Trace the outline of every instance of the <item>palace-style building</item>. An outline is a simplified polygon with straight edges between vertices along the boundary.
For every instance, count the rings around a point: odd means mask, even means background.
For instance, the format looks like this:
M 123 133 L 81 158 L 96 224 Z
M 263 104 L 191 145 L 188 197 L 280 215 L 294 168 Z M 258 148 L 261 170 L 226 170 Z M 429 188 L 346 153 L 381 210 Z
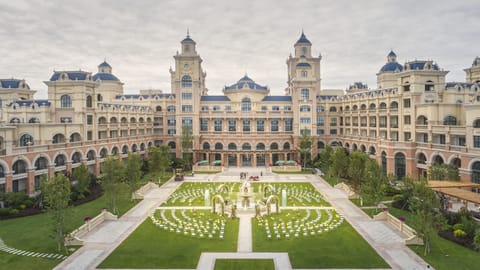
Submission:
M 386 64 L 377 72 L 377 89 L 371 89 L 358 81 L 345 90 L 333 90 L 321 89 L 320 63 L 321 55 L 313 56 L 311 43 L 303 33 L 294 45 L 294 53 L 287 58 L 287 85 L 284 95 L 271 95 L 269 87 L 258 83 L 246 75 L 223 88 L 223 95 L 209 95 L 206 86 L 206 73 L 202 67 L 202 60 L 196 49 L 196 43 L 188 36 L 181 41 L 181 51 L 174 56 L 175 68 L 170 69 L 171 81 L 171 94 L 153 90 L 142 90 L 136 95 L 123 94 L 123 82 L 112 73 L 112 67 L 106 62 L 99 64 L 97 73 L 81 71 L 55 71 L 46 83 L 48 87 L 48 100 L 33 99 L 34 92 L 23 79 L 0 79 L 0 191 L 34 193 L 39 187 L 39 180 L 42 175 L 51 176 L 57 172 L 69 173 L 82 163 L 86 164 L 91 172 L 99 175 L 101 162 L 110 155 L 125 157 L 130 151 L 144 155 L 148 148 L 155 145 L 168 144 L 176 156 L 182 156 L 181 136 L 183 126 L 191 126 L 194 137 L 193 148 L 194 160 L 230 166 L 270 166 L 280 160 L 298 160 L 298 142 L 304 131 L 314 138 L 313 157 L 327 145 L 366 152 L 380 163 L 385 172 L 394 174 L 399 177 L 424 175 L 432 164 L 449 163 L 459 167 L 463 181 L 480 182 L 480 58 L 476 57 L 471 67 L 465 69 L 467 82 L 445 82 L 447 72 L 432 60 L 398 63 L 394 51 L 388 54 Z

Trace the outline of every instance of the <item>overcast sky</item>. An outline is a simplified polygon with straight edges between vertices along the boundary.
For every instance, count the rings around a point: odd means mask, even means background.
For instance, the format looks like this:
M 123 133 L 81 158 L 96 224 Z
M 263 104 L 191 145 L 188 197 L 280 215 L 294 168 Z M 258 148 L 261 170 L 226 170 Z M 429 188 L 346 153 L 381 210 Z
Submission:
M 284 93 L 287 77 L 286 60 L 303 28 L 312 45 L 313 55 L 322 54 L 322 88 L 345 88 L 355 81 L 363 81 L 373 88 L 376 84 L 376 74 L 386 61 L 386 56 L 391 48 L 395 51 L 400 63 L 417 59 L 433 59 L 442 68 L 451 72 L 447 75 L 447 81 L 465 81 L 463 69 L 471 66 L 473 59 L 480 54 L 480 18 L 478 14 L 480 4 L 478 0 L 442 1 L 332 0 L 284 0 L 199 1 L 161 0 L 60 1 L 56 0 L 0 0 L 0 78 L 25 78 L 33 90 L 38 90 L 36 98 L 46 98 L 47 86 L 42 82 L 49 79 L 54 70 L 82 70 L 96 72 L 97 66 L 106 58 L 113 68 L 113 73 L 123 81 L 125 93 L 134 93 L 141 89 L 161 89 L 170 93 L 170 80 L 169 67 L 174 65 L 173 55 L 180 49 L 180 42 L 186 35 L 187 27 L 197 44 L 197 51 L 203 59 L 203 67 L 207 74 L 206 84 L 210 94 L 221 94 L 222 86 L 234 83 L 246 73 L 258 83 L 269 86 L 272 94 L 280 95 Z

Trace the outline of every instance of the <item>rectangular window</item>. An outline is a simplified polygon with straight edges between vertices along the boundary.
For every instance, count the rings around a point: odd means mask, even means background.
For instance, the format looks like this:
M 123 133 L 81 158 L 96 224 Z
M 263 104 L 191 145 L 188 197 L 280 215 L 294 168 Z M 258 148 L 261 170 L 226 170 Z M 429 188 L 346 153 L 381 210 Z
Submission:
M 473 136 L 473 147 L 476 148 L 480 148 L 480 136 Z
M 72 123 L 72 118 L 70 117 L 61 117 L 60 120 L 61 123 Z
M 213 111 L 220 111 L 220 106 L 217 105 L 213 107 Z
M 410 115 L 406 115 L 405 117 L 404 115 L 404 124 L 408 125 L 411 124 L 411 119 Z
M 293 129 L 293 120 L 292 118 L 288 118 L 284 120 L 285 127 L 285 131 L 292 131 Z
M 324 135 L 324 129 L 317 129 L 317 135 Z
M 184 93 L 186 92 L 182 93 L 182 98 L 186 100 L 191 100 L 192 98 L 192 93 Z
M 462 146 L 466 146 L 465 145 L 466 140 L 465 137 L 461 136 L 459 137 L 458 138 L 458 145 Z
M 410 99 L 405 99 L 403 100 L 404 106 L 404 108 L 410 108 L 411 104 L 411 103 Z
M 243 131 L 245 132 L 249 132 L 250 130 L 250 120 L 248 119 L 243 119 Z
M 310 129 L 302 129 L 301 131 L 300 129 L 300 133 L 303 137 L 304 134 L 308 136 L 312 134 L 311 133 Z
M 303 124 L 309 124 L 311 121 L 312 120 L 308 117 L 301 117 L 300 119 L 300 123 Z
M 204 118 L 201 118 L 200 121 L 200 130 L 203 131 L 208 131 L 208 119 Z
M 176 125 L 176 121 L 175 117 L 168 117 L 167 120 L 167 125 L 170 126 L 174 126 Z
M 229 131 L 236 131 L 236 120 L 234 119 L 229 119 L 228 122 L 229 127 Z
M 337 124 L 337 118 L 330 118 L 330 126 L 336 126 Z
M 411 133 L 409 132 L 405 132 L 404 135 L 404 140 L 406 141 L 410 141 L 411 139 Z
M 202 106 L 201 109 L 201 111 L 208 111 L 209 109 L 209 107 L 207 106 Z
M 91 115 L 87 115 L 87 123 L 88 125 L 92 125 L 93 123 L 93 116 Z
M 264 120 L 262 119 L 257 119 L 257 131 L 262 132 L 264 131 Z
M 93 139 L 93 135 L 92 131 L 88 131 L 87 134 L 87 140 L 89 140 L 89 141 Z
M 175 135 L 176 133 L 176 129 L 168 129 L 168 135 Z
M 380 117 L 379 118 L 379 126 L 385 128 L 387 125 L 387 120 L 386 116 L 382 116 Z
M 287 105 L 284 106 L 284 111 L 291 111 L 291 106 Z
M 324 112 L 324 107 L 325 106 L 319 105 L 316 107 L 316 111 L 319 112 Z
M 337 129 L 331 129 L 330 132 L 331 135 L 336 135 L 337 133 Z
M 405 92 L 409 92 L 410 90 L 410 85 L 404 85 L 403 88 L 404 93 Z
M 182 105 L 182 112 L 192 112 L 193 110 L 193 109 L 192 105 Z
M 317 117 L 317 126 L 324 126 L 324 118 L 322 117 Z
M 440 134 L 439 139 L 440 144 L 446 144 L 446 136 L 444 134 Z
M 225 111 L 230 112 L 231 111 L 231 107 L 232 106 L 228 105 L 226 106 L 225 107 Z
M 279 111 L 279 109 L 280 111 L 279 106 L 272 106 L 272 111 Z
M 309 89 L 301 89 L 301 100 L 309 100 Z
M 261 110 L 263 111 L 267 111 L 267 106 L 261 106 Z
M 279 123 L 278 119 L 272 119 L 271 122 L 271 131 L 274 132 L 278 132 L 279 128 L 278 123 Z
M 214 122 L 214 131 L 222 131 L 222 120 L 220 119 L 215 119 Z
M 182 126 L 185 126 L 192 127 L 192 118 L 190 117 L 185 117 L 183 118 L 182 119 Z
M 370 127 L 376 127 L 376 117 L 374 116 L 372 117 L 370 117 L 369 120 L 370 124 L 369 122 Z

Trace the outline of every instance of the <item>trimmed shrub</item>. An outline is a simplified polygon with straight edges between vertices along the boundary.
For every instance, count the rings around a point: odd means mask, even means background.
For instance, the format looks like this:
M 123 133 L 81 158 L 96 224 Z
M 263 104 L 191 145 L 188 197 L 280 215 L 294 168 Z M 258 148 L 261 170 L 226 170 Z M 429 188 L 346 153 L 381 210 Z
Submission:
M 453 230 L 453 226 L 447 223 L 446 223 L 442 225 L 441 230 L 444 231 L 451 231 Z
M 0 208 L 0 217 L 2 217 L 10 215 L 10 210 L 12 209 L 8 208 Z
M 17 209 L 10 209 L 9 214 L 10 215 L 15 215 L 19 213 L 19 210 Z
M 464 231 L 460 229 L 456 229 L 458 230 L 454 230 L 454 236 L 457 238 L 462 238 L 466 237 L 467 233 Z
M 453 230 L 455 231 L 460 230 L 464 231 L 465 229 L 465 228 L 464 224 L 460 223 L 456 223 L 458 224 L 453 225 Z
M 393 196 L 392 199 L 394 202 L 399 202 L 404 200 L 404 195 L 402 194 L 397 194 Z

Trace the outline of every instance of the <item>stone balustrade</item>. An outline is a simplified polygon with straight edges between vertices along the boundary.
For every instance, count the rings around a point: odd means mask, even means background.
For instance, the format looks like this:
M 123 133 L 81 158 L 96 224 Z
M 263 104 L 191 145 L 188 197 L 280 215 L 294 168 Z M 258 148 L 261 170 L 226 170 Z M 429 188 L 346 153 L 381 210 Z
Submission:
M 117 216 L 109 212 L 104 208 L 101 213 L 95 217 L 91 219 L 86 220 L 84 224 L 69 234 L 65 239 L 65 246 L 79 245 L 83 245 L 84 241 L 84 237 L 91 231 L 105 221 L 112 220 L 117 220 L 118 218 Z
M 156 188 L 160 187 L 152 181 L 149 181 L 149 182 L 141 187 L 136 191 L 132 193 L 132 199 L 143 199 L 145 194 L 150 190 Z
M 403 221 L 390 214 L 388 211 L 384 211 L 374 216 L 373 219 L 379 221 L 385 221 L 401 232 L 408 237 L 405 241 L 406 246 L 407 245 L 424 245 L 423 240 L 416 235 L 416 231 L 409 226 Z

